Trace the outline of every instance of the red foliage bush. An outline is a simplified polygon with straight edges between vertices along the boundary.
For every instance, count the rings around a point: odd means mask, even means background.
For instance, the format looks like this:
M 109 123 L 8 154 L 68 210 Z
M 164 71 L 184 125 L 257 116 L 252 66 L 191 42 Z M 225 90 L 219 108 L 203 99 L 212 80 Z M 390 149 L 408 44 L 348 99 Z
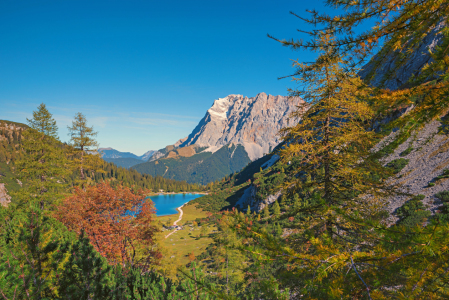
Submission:
M 134 264 L 143 259 L 146 264 L 160 258 L 160 253 L 151 250 L 151 246 L 155 243 L 153 238 L 158 228 L 152 224 L 155 212 L 152 201 L 148 199 L 144 201 L 145 197 L 144 191 L 133 192 L 130 188 L 119 185 L 115 189 L 107 183 L 101 183 L 94 186 L 89 186 L 84 190 L 77 187 L 71 196 L 63 200 L 55 212 L 55 217 L 73 231 L 79 234 L 83 231 L 86 233 L 95 249 L 111 263 L 129 263 Z

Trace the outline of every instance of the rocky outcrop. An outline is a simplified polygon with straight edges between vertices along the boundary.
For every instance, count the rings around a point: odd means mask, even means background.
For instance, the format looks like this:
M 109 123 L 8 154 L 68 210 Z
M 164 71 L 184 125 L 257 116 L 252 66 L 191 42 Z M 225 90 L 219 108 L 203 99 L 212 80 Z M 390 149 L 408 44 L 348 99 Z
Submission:
M 7 190 L 4 183 L 0 183 L 0 205 L 5 206 L 7 206 L 11 201 L 10 202 L 11 198 L 7 193 Z
M 422 40 L 414 51 L 405 53 L 401 51 L 387 51 L 383 49 L 371 59 L 369 63 L 364 66 L 359 74 L 361 78 L 368 79 L 369 83 L 373 86 L 386 88 L 392 90 L 397 90 L 404 86 L 411 77 L 419 75 L 423 67 L 433 61 L 428 52 L 431 52 L 442 42 L 443 38 L 442 29 L 447 26 L 445 22 L 441 22 L 430 32 Z
M 263 200 L 257 199 L 257 188 L 252 184 L 247 188 L 246 188 L 243 194 L 240 198 L 235 205 L 237 207 L 244 211 L 246 211 L 249 204 L 251 211 L 258 213 L 263 210 L 265 206 L 269 205 L 273 203 L 282 196 L 282 191 L 279 191 L 274 194 L 269 195 Z
M 184 147 L 195 144 L 201 147 L 207 147 L 206 151 L 213 152 L 228 144 L 243 145 L 251 160 L 259 158 L 268 153 L 278 145 L 280 141 L 279 130 L 288 125 L 288 118 L 292 112 L 296 110 L 298 105 L 304 101 L 300 98 L 292 98 L 281 96 L 274 96 L 261 93 L 256 96 L 251 98 L 245 97 L 241 95 L 230 95 L 226 97 L 217 99 L 197 126 L 193 131 L 184 141 L 181 140 L 174 144 L 180 147 Z

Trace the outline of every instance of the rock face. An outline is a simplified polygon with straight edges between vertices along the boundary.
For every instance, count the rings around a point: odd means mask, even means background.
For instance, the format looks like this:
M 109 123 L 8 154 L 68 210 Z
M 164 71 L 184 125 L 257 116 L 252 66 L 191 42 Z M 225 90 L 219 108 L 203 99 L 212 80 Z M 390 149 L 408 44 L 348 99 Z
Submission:
M 378 87 L 386 88 L 391 90 L 395 90 L 399 89 L 407 83 L 411 76 L 420 74 L 421 69 L 433 59 L 429 56 L 429 51 L 433 51 L 443 40 L 443 35 L 441 31 L 447 25 L 443 22 L 441 22 L 423 39 L 414 52 L 410 53 L 402 53 L 398 51 L 385 53 L 385 51 L 381 51 L 373 57 L 369 63 L 364 66 L 362 71 L 359 74 L 361 78 L 368 78 L 371 85 Z M 401 53 L 406 55 L 405 60 L 401 63 Z M 380 63 L 377 68 L 377 63 Z M 387 79 L 387 74 L 389 75 Z
M 280 141 L 279 130 L 287 126 L 287 119 L 292 112 L 296 110 L 297 105 L 304 101 L 299 98 L 290 98 L 282 96 L 274 96 L 261 93 L 251 98 L 240 95 L 230 95 L 226 97 L 217 99 L 197 126 L 188 137 L 177 142 L 175 145 L 179 147 L 184 147 L 195 144 L 201 147 L 207 147 L 206 151 L 213 152 L 228 144 L 239 144 L 243 145 L 250 159 L 254 160 L 261 157 L 266 153 L 269 153 Z
M 144 161 L 148 161 L 151 157 L 152 159 L 153 154 L 157 151 L 151 150 L 149 151 L 148 151 L 141 156 L 139 158 Z

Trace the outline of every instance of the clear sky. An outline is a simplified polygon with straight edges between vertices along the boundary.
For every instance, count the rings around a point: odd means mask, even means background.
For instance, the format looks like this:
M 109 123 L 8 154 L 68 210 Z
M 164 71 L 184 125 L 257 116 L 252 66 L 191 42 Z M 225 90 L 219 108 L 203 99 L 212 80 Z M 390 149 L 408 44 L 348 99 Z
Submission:
M 304 14 L 306 9 L 323 9 L 320 1 L 288 0 L 177 0 L 154 1 L 114 0 L 101 1 L 88 0 L 0 0 L 0 118 L 24 123 L 41 102 L 45 103 L 58 123 L 60 139 L 67 142 L 67 128 L 77 111 L 85 114 L 89 123 L 99 132 L 98 139 L 101 147 L 112 147 L 120 151 L 128 151 L 140 155 L 147 151 L 160 149 L 188 135 L 216 99 L 231 94 L 241 94 L 250 98 L 261 92 L 276 95 L 287 95 L 287 87 L 294 88 L 295 84 L 288 79 L 280 80 L 276 78 L 293 73 L 291 58 L 307 61 L 314 57 L 309 53 L 293 51 L 266 37 L 268 33 L 279 38 L 301 38 L 296 29 L 305 29 L 304 24 L 288 11 Z

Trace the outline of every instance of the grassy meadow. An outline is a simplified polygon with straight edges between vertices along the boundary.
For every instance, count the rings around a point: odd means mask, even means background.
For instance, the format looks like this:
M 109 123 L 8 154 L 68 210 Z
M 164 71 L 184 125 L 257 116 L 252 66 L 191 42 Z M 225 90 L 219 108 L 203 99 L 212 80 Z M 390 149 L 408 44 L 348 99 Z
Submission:
M 162 245 L 166 248 L 170 250 L 170 253 L 173 257 L 174 264 L 185 265 L 190 261 L 187 254 L 192 253 L 196 256 L 202 253 L 213 241 L 213 240 L 207 236 L 214 231 L 215 227 L 208 227 L 205 232 L 205 236 L 200 237 L 202 229 L 201 226 L 193 226 L 193 221 L 198 218 L 202 218 L 207 217 L 207 213 L 197 207 L 197 204 L 188 205 L 182 206 L 183 214 L 182 220 L 177 224 L 184 227 L 183 229 L 178 231 L 171 235 L 166 239 L 162 237 Z M 169 222 L 171 226 L 179 217 L 179 213 L 177 214 L 157 217 L 156 220 L 165 225 Z M 165 236 L 173 230 L 164 230 L 161 235 Z

